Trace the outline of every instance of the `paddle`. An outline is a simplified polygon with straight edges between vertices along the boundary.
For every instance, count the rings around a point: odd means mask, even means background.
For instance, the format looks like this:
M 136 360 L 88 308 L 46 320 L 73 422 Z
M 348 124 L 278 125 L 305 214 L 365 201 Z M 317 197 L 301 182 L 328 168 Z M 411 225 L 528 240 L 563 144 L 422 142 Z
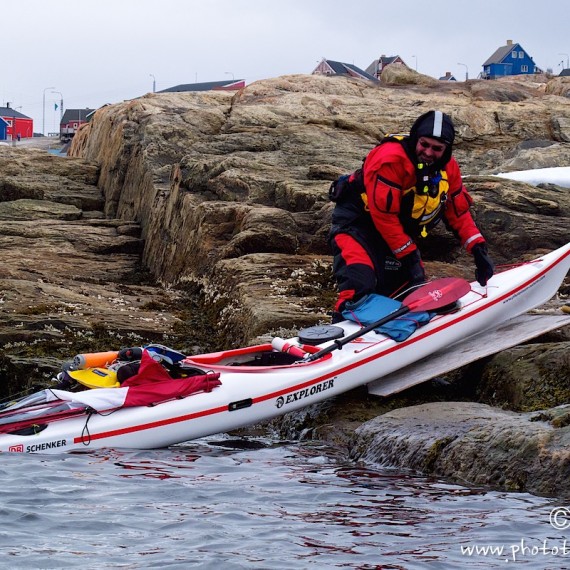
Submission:
M 432 311 L 452 304 L 472 290 L 470 284 L 464 279 L 449 277 L 435 280 L 420 287 L 402 301 L 402 307 L 373 323 L 362 328 L 349 336 L 334 340 L 332 344 L 307 357 L 305 361 L 314 361 L 331 352 L 342 347 L 357 338 L 413 310 Z

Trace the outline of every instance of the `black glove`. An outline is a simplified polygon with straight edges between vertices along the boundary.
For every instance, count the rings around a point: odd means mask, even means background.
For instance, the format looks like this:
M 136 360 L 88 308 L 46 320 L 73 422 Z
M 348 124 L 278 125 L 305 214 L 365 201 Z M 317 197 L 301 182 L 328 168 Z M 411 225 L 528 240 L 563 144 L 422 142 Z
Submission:
M 401 259 L 402 266 L 408 273 L 410 277 L 408 284 L 410 286 L 414 286 L 426 283 L 426 276 L 419 251 L 416 249 L 410 254 Z
M 488 254 L 487 246 L 483 243 L 479 243 L 473 246 L 472 251 L 476 267 L 475 276 L 476 279 L 481 286 L 485 286 L 494 273 L 494 265 Z

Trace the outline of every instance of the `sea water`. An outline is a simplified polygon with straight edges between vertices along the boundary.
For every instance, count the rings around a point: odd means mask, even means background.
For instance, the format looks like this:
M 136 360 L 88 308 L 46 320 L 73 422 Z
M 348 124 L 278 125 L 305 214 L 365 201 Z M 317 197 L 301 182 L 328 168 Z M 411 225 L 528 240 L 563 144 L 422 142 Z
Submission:
M 518 567 L 544 569 L 570 568 L 570 532 L 567 528 L 570 517 L 562 502 L 526 494 L 491 492 L 407 473 L 353 462 L 332 448 L 312 442 L 300 443 L 237 439 L 219 436 L 156 451 L 105 450 L 57 455 L 0 455 L 0 567 L 8 569 L 138 569 L 157 568 L 244 569 L 438 569 Z

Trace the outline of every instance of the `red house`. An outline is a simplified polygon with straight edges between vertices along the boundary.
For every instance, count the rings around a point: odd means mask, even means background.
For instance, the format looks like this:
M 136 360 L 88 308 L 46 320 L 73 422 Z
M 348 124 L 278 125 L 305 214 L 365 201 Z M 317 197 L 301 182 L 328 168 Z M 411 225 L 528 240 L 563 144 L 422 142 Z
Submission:
M 383 69 L 389 65 L 396 64 L 406 65 L 403 59 L 399 55 L 395 56 L 387 56 L 383 54 L 379 58 L 375 60 L 367 67 L 366 72 L 370 74 L 379 79 Z
M 8 102 L 6 107 L 0 107 L 0 117 L 6 122 L 6 129 L 0 129 L 0 135 L 3 134 L 3 140 L 19 140 L 22 138 L 29 138 L 33 136 L 33 119 L 25 115 L 10 107 Z
M 64 141 L 70 141 L 80 126 L 88 122 L 90 116 L 95 110 L 87 108 L 85 109 L 66 109 L 60 123 L 60 139 Z
M 316 68 L 312 72 L 311 74 L 317 75 L 354 77 L 364 79 L 375 82 L 377 81 L 375 77 L 370 75 L 353 64 L 346 63 L 330 60 L 323 58 Z

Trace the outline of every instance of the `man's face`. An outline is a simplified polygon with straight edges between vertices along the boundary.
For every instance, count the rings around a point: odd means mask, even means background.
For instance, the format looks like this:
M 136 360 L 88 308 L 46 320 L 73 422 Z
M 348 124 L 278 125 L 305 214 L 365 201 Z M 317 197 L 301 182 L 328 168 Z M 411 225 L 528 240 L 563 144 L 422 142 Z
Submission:
M 423 136 L 418 139 L 416 147 L 416 155 L 419 161 L 428 164 L 432 164 L 442 157 L 446 149 L 445 143 L 433 138 Z

